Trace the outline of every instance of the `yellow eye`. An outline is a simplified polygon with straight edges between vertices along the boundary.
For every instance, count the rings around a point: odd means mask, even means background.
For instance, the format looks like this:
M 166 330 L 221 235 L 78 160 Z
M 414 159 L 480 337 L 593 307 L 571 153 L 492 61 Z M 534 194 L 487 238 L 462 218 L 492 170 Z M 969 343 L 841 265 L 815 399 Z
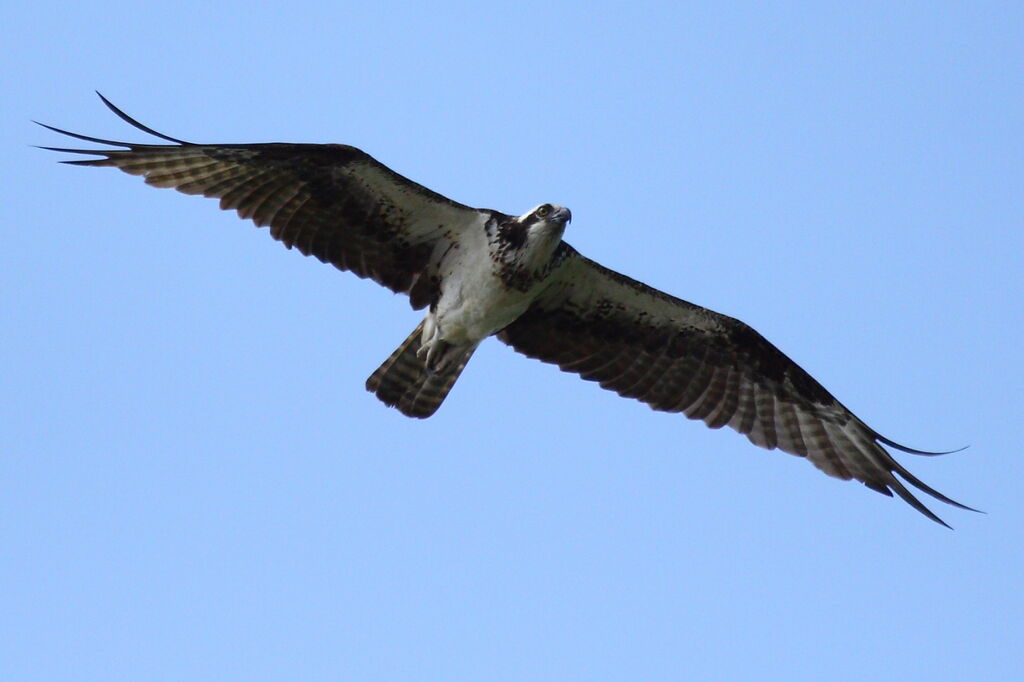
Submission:
M 551 212 L 552 209 L 550 205 L 545 204 L 537 209 L 537 215 L 542 218 L 548 216 Z

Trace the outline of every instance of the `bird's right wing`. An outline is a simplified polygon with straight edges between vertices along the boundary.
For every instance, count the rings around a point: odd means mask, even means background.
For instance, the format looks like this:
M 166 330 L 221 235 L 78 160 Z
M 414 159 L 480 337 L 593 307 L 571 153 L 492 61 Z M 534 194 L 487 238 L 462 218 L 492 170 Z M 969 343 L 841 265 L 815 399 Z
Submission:
M 220 199 L 220 208 L 236 210 L 239 216 L 269 228 L 272 236 L 289 247 L 374 281 L 396 292 L 407 293 L 414 308 L 423 308 L 436 298 L 441 276 L 437 266 L 444 254 L 457 246 L 459 232 L 480 227 L 493 212 L 474 209 L 453 201 L 402 176 L 352 146 L 330 144 L 194 144 L 163 135 L 132 119 L 101 96 L 105 104 L 124 120 L 143 131 L 175 143 L 170 145 L 138 144 L 94 138 L 47 126 L 51 130 L 76 138 L 123 149 L 93 150 L 46 147 L 51 150 L 104 157 L 66 162 L 74 165 L 115 167 L 131 174 L 143 176 L 148 184 Z

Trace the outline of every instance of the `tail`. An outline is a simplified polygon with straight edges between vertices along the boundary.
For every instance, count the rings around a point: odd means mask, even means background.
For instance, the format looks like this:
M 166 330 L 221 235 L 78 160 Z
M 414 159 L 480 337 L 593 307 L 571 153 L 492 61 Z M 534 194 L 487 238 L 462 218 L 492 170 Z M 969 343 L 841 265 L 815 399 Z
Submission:
M 425 362 L 416 355 L 422 345 L 421 340 L 424 324 L 422 321 L 413 332 L 367 380 L 366 388 L 388 406 L 395 407 L 407 417 L 426 418 L 434 414 L 447 395 L 475 350 L 477 345 L 450 348 L 441 367 L 435 370 L 427 368 Z

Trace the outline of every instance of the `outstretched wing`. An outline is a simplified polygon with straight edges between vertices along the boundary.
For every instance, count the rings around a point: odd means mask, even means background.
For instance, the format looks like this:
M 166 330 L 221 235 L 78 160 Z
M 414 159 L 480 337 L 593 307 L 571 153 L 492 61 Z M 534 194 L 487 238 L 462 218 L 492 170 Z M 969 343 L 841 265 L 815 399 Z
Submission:
M 825 473 L 843 479 L 857 479 L 872 489 L 890 496 L 894 493 L 932 520 L 947 525 L 913 496 L 894 474 L 937 499 L 962 508 L 967 508 L 927 486 L 894 460 L 881 443 L 913 454 L 932 454 L 905 448 L 881 436 L 844 407 L 817 381 L 745 323 L 676 298 L 599 265 L 563 243 L 549 285 L 526 313 L 498 334 L 500 339 L 525 355 L 551 363 L 624 396 L 637 399 L 658 410 L 683 413 L 689 418 L 702 420 L 713 429 L 728 425 L 759 446 L 804 456 Z
M 399 175 L 360 150 L 350 146 L 330 144 L 196 144 L 165 136 L 135 121 L 100 95 L 104 103 L 121 118 L 143 131 L 174 143 L 170 145 L 137 144 L 99 139 L 47 126 L 51 130 L 82 140 L 124 148 L 109 150 L 91 150 L 45 147 L 54 151 L 96 155 L 104 158 L 64 162 L 75 165 L 110 166 L 144 177 L 147 184 L 220 199 L 221 209 L 235 209 L 240 217 L 253 220 L 258 226 L 269 226 L 271 235 L 286 246 L 374 281 L 396 292 L 407 293 L 414 308 L 422 308 L 436 299 L 441 275 L 436 267 L 444 254 L 456 244 L 459 233 L 478 225 L 492 213 L 461 205 Z

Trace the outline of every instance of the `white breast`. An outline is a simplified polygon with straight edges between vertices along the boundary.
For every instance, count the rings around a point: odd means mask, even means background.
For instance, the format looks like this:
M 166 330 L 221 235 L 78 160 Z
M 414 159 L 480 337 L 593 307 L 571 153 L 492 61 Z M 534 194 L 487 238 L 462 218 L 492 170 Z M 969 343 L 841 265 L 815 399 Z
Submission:
M 491 258 L 485 233 L 482 227 L 479 231 L 470 231 L 442 264 L 443 279 L 440 298 L 433 314 L 433 322 L 436 326 L 438 338 L 454 345 L 476 343 L 504 328 L 524 312 L 537 294 L 533 290 L 524 292 L 506 285 L 497 274 L 498 264 Z

